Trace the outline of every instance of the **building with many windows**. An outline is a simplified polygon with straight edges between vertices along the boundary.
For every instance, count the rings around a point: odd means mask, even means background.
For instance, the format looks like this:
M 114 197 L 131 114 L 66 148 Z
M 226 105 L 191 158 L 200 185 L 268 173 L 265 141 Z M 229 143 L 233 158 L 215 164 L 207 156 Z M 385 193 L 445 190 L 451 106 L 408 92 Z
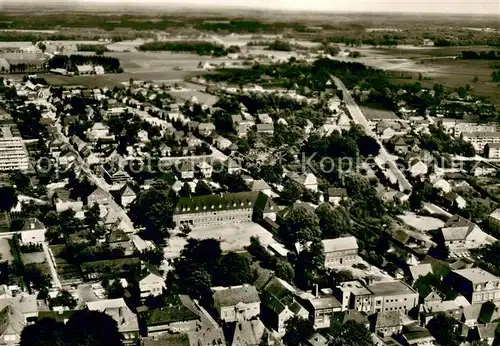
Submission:
M 452 271 L 450 277 L 453 287 L 463 295 L 471 304 L 482 303 L 489 301 L 500 301 L 500 278 L 480 268 L 469 268 L 465 269 L 457 270 Z
M 22 138 L 19 136 L 14 136 L 11 130 L 10 126 L 2 126 L 0 129 L 0 171 L 23 170 L 27 170 L 29 163 L 29 158 L 27 150 Z
M 366 287 L 373 293 L 373 308 L 372 312 L 376 312 L 400 310 L 406 313 L 413 308 L 418 305 L 418 301 L 419 297 L 418 293 L 402 281 L 385 281 L 372 284 Z
M 230 193 L 190 197 L 180 198 L 174 211 L 173 220 L 177 227 L 188 227 L 192 228 L 210 225 L 218 225 L 222 224 L 250 222 L 253 218 L 254 212 L 259 214 L 262 219 L 269 214 L 275 212 L 275 207 L 271 199 L 263 193 L 255 192 L 239 192 L 237 193 Z
M 462 132 L 462 139 L 472 144 L 477 153 L 483 153 L 486 145 L 492 143 L 500 143 L 500 132 L 494 131 L 490 131 L 486 132 Z

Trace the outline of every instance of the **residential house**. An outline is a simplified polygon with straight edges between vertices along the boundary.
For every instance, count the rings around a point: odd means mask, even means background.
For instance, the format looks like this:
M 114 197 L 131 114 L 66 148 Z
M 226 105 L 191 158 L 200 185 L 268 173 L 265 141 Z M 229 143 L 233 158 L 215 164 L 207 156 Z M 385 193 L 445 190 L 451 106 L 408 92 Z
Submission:
M 426 326 L 430 320 L 438 314 L 443 313 L 453 318 L 458 321 L 462 313 L 462 309 L 455 300 L 450 300 L 444 301 L 434 290 L 424 298 L 423 303 L 419 308 L 419 317 L 421 325 Z
M 352 236 L 344 237 L 332 239 L 326 239 L 322 241 L 324 247 L 325 263 L 325 267 L 329 268 L 333 268 L 339 265 L 353 263 L 358 260 L 358 248 L 357 239 Z
M 373 312 L 394 311 L 400 310 L 406 313 L 416 306 L 418 305 L 418 293 L 405 283 L 402 281 L 395 280 L 397 281 L 391 281 L 377 282 L 367 286 L 367 287 L 373 294 Z
M 203 160 L 203 161 L 200 162 L 196 164 L 197 169 L 200 174 L 205 178 L 211 178 L 213 170 L 213 167 L 207 162 Z
M 148 336 L 154 336 L 166 333 L 184 333 L 194 331 L 196 331 L 200 325 L 200 319 L 199 315 L 190 309 L 185 302 L 190 300 L 189 297 L 181 295 L 169 298 L 168 306 L 149 310 L 147 313 L 145 322 Z
M 339 203 L 347 198 L 347 190 L 344 188 L 328 188 L 327 192 L 328 200 L 331 203 L 337 206 L 341 204 Z
M 489 345 L 493 345 L 496 338 L 497 338 L 498 322 L 495 323 L 479 324 L 474 329 L 469 332 L 469 337 L 470 339 L 479 341 L 483 344 Z
M 97 122 L 87 131 L 86 135 L 89 142 L 94 143 L 98 141 L 100 139 L 107 139 L 114 140 L 114 135 L 110 134 L 110 132 L 109 127 L 101 122 Z
M 139 337 L 139 325 L 137 315 L 133 313 L 131 309 L 126 304 L 123 298 L 116 299 L 110 299 L 87 302 L 87 308 L 92 311 L 99 311 L 107 314 L 115 320 L 117 324 L 118 330 L 123 336 L 123 342 L 127 345 L 132 345 L 136 344 Z
M 450 193 L 452 190 L 451 184 L 446 180 L 442 178 L 438 177 L 437 178 L 431 181 L 432 187 L 446 194 Z
M 190 160 L 186 160 L 182 161 L 178 168 L 178 171 L 180 175 L 181 179 L 194 179 L 195 172 L 194 165 Z
M 220 150 L 223 151 L 231 146 L 232 142 L 229 140 L 221 136 L 218 136 L 214 141 L 215 146 Z
M 272 123 L 264 123 L 260 124 L 257 124 L 256 127 L 257 133 L 261 133 L 270 134 L 270 135 L 274 134 L 274 124 Z
M 124 251 L 124 256 L 129 256 L 133 254 L 134 249 L 132 245 L 129 237 L 122 229 L 117 226 L 121 222 L 117 220 L 113 225 L 112 229 L 107 238 L 107 242 L 111 250 L 120 249 Z
M 482 231 L 478 225 L 458 215 L 455 215 L 449 219 L 441 230 L 442 241 L 449 248 L 451 252 L 458 252 L 461 250 L 466 250 L 475 249 L 489 243 L 490 244 L 496 242 L 496 239 Z
M 239 321 L 234 325 L 234 329 L 231 334 L 233 336 L 229 339 L 233 341 L 228 345 L 233 346 L 257 346 L 262 344 L 262 342 L 267 342 L 266 337 L 268 333 L 263 323 L 258 319 L 248 321 Z
M 360 312 L 371 313 L 373 310 L 373 294 L 365 285 L 358 281 L 348 281 L 337 284 L 335 291 L 335 295 L 337 299 L 341 302 L 342 310 L 345 311 L 353 309 Z
M 277 332 L 281 337 L 286 333 L 285 325 L 288 320 L 294 316 L 298 316 L 307 319 L 310 313 L 299 303 L 295 297 L 297 290 L 284 280 L 274 277 L 267 282 L 262 288 L 261 301 L 261 318 L 269 327 Z
M 312 294 L 310 293 L 303 294 L 300 296 L 302 305 L 309 311 L 309 320 L 312 322 L 315 329 L 329 328 L 334 314 L 341 311 L 342 309 L 341 303 L 332 295 L 328 293 L 319 292 L 317 285 L 314 285 Z
M 421 263 L 423 264 L 413 265 L 409 266 L 409 273 L 413 283 L 420 277 L 425 276 L 428 274 L 433 273 L 432 267 L 430 263 Z
M 12 346 L 19 345 L 22 331 L 27 324 L 25 319 L 22 313 L 15 307 L 11 305 L 8 305 L 0 310 L 0 345 Z
M 498 143 L 488 143 L 485 145 L 484 152 L 484 156 L 489 159 L 500 159 L 500 142 Z
M 461 196 L 454 192 L 449 192 L 443 196 L 443 201 L 446 205 L 448 207 L 454 209 L 452 208 L 464 209 L 467 205 L 467 201 Z
M 458 291 L 472 304 L 483 303 L 487 301 L 500 301 L 500 278 L 480 268 L 469 268 L 467 269 L 455 270 L 451 272 L 450 281 L 454 288 Z
M 162 294 L 165 287 L 165 281 L 160 273 L 153 267 L 149 265 L 146 265 L 143 273 L 139 282 L 140 296 L 142 300 L 150 296 L 154 296 L 154 297 L 158 296 Z
M 83 211 L 83 203 L 80 199 L 76 200 L 71 199 L 69 195 L 70 195 L 69 191 L 62 189 L 56 189 L 52 197 L 57 213 L 60 213 L 69 209 L 71 209 L 77 213 Z
M 110 194 L 99 187 L 97 187 L 87 198 L 87 203 L 89 207 L 93 206 L 94 204 L 103 205 L 107 205 L 112 202 L 111 201 L 111 197 L 112 198 Z
M 426 328 L 422 327 L 415 323 L 413 323 L 408 325 L 404 325 L 402 330 L 400 339 L 405 345 L 412 346 L 416 346 L 435 345 L 435 339 Z
M 490 221 L 496 224 L 500 225 L 500 208 L 498 208 L 491 213 L 490 213 L 488 217 Z
M 85 64 L 87 65 L 76 65 L 76 68 L 79 75 L 87 75 L 92 74 L 94 73 L 94 69 L 92 65 L 91 65 Z
M 212 123 L 200 123 L 198 126 L 198 133 L 203 136 L 206 137 L 210 136 L 211 134 L 215 132 L 216 129 L 214 124 Z
M 260 180 L 255 180 L 251 181 L 248 185 L 251 191 L 256 192 L 262 192 L 269 196 L 271 195 L 272 190 L 270 186 L 262 179 L 258 179 Z
M 127 207 L 135 200 L 137 196 L 135 192 L 132 190 L 128 184 L 126 184 L 120 191 L 120 202 L 123 207 Z
M 44 224 L 35 218 L 30 218 L 25 221 L 23 228 L 21 230 L 21 245 L 38 244 L 42 244 L 45 240 L 45 236 L 46 228 Z
M 228 288 L 224 287 L 216 287 L 212 288 L 213 293 L 212 297 L 214 302 L 214 306 L 218 313 L 221 320 L 225 322 L 234 322 L 242 320 L 249 320 L 259 315 L 261 302 L 257 291 L 255 287 L 250 285 L 243 285 L 241 286 L 233 286 Z
M 380 311 L 373 315 L 372 320 L 371 326 L 371 330 L 377 334 L 383 337 L 392 336 L 390 335 L 398 334 L 402 331 L 404 322 L 404 312 L 400 311 Z
M 305 188 L 310 190 L 314 192 L 318 192 L 318 185 L 316 176 L 313 173 L 299 174 L 295 172 L 290 172 L 286 174 L 286 178 L 287 177 L 296 182 Z
M 233 159 L 230 156 L 224 163 L 224 168 L 225 166 L 229 174 L 233 174 L 240 171 L 241 170 L 241 166 Z
M 417 177 L 425 175 L 428 173 L 428 166 L 423 162 L 419 159 L 415 160 L 416 159 L 412 159 L 409 163 L 409 165 L 408 169 L 412 177 Z

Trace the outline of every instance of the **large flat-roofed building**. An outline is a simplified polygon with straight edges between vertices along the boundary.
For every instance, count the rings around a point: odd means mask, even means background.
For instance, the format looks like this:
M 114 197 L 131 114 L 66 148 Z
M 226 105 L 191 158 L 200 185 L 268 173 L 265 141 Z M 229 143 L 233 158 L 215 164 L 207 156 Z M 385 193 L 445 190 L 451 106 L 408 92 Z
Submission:
M 481 303 L 488 301 L 500 301 L 500 278 L 480 268 L 467 268 L 469 269 L 464 269 L 452 271 L 450 277 L 453 286 L 458 291 L 472 304 Z
M 347 281 L 341 283 L 336 286 L 335 291 L 336 298 L 341 302 L 343 311 L 348 310 L 354 309 L 358 311 L 367 313 L 371 313 L 373 308 L 373 293 L 364 285 L 358 281 Z
M 27 150 L 22 138 L 18 136 L 14 136 L 11 131 L 10 126 L 2 126 L 0 129 L 0 171 L 23 170 L 27 170 L 29 165 L 29 158 Z
M 388 281 L 384 282 L 379 282 L 372 284 L 367 287 L 373 294 L 373 308 L 372 312 L 376 312 L 400 310 L 406 312 L 417 306 L 419 297 L 416 291 L 402 281 Z
M 263 219 L 267 214 L 275 212 L 275 207 L 271 199 L 263 193 L 259 192 L 239 192 L 237 193 L 230 193 L 180 198 L 174 211 L 173 220 L 177 227 L 190 227 L 190 228 L 221 224 L 251 222 L 255 210 Z
M 464 132 L 460 135 L 462 135 L 462 139 L 472 144 L 477 153 L 483 153 L 485 148 L 486 144 L 496 143 L 500 143 L 500 132 L 496 131 L 487 131 L 489 132 L 483 131 L 485 132 Z

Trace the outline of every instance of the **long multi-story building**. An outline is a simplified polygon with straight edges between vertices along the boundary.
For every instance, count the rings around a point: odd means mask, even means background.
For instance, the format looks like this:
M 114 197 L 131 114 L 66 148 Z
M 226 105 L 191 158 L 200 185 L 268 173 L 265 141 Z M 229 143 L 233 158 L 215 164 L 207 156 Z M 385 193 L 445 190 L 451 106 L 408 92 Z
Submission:
M 461 293 L 471 304 L 482 303 L 489 301 L 500 301 L 500 278 L 480 268 L 467 268 L 469 269 L 464 269 L 452 271 L 450 277 L 453 287 Z
M 438 121 L 439 124 L 442 125 L 444 131 L 449 134 L 457 138 L 460 137 L 462 133 L 467 132 L 495 132 L 499 129 L 495 123 L 480 123 L 472 122 L 465 120 L 461 119 L 457 119 L 443 118 Z
M 237 193 L 229 193 L 180 198 L 174 211 L 173 220 L 177 227 L 187 227 L 192 228 L 213 225 L 250 222 L 253 218 L 255 212 L 262 218 L 276 212 L 275 207 L 271 199 L 263 193 L 255 192 L 239 192 Z
M 485 148 L 486 144 L 496 143 L 500 143 L 500 132 L 496 131 L 490 131 L 488 132 L 464 132 L 460 135 L 462 135 L 462 139 L 472 144 L 477 153 L 483 153 Z
M 27 150 L 22 138 L 18 136 L 14 136 L 11 131 L 10 126 L 2 126 L 0 133 L 0 171 L 23 170 L 27 170 L 29 165 L 29 158 Z

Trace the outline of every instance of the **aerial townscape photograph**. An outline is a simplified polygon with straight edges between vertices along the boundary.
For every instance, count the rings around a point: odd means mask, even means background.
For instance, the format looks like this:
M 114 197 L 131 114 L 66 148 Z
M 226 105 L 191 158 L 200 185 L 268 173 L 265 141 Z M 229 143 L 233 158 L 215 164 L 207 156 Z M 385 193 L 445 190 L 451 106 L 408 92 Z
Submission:
M 500 0 L 0 0 L 0 346 L 500 346 Z

